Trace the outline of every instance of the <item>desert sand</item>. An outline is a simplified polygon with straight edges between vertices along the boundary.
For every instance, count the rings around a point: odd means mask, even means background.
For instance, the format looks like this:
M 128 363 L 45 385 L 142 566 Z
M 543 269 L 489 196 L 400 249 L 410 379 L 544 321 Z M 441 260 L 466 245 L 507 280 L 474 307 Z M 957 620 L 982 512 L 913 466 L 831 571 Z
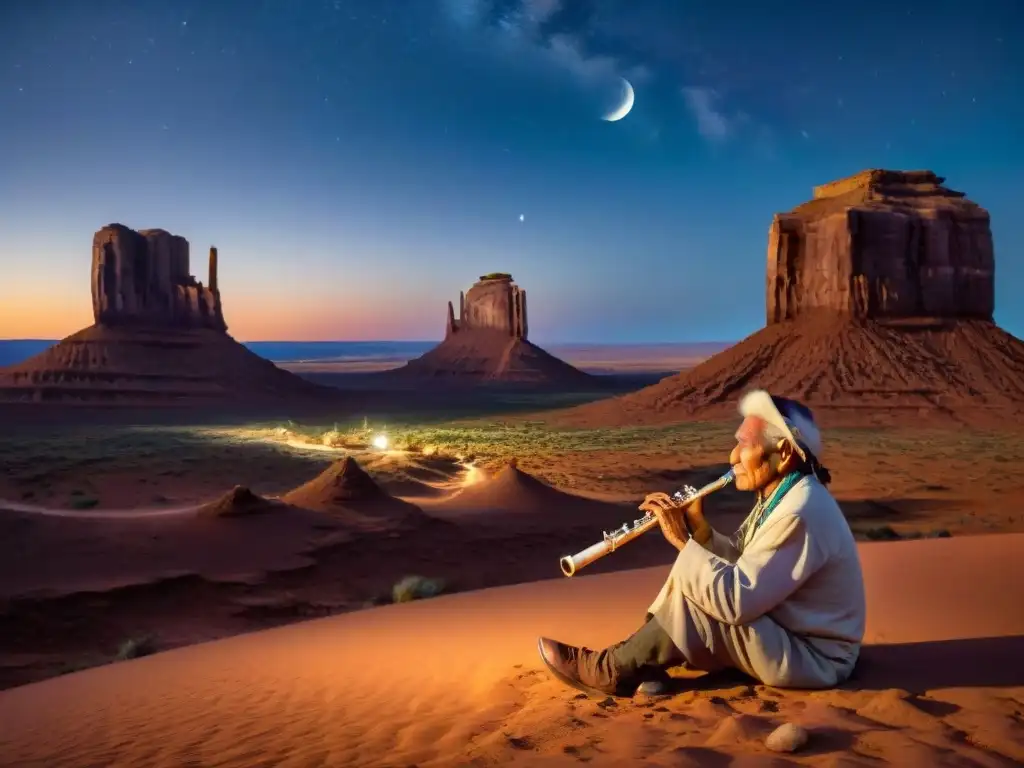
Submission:
M 870 606 L 867 645 L 856 677 L 838 690 L 813 692 L 775 690 L 734 678 L 707 677 L 681 681 L 682 692 L 666 698 L 602 701 L 586 698 L 550 679 L 540 669 L 533 645 L 538 634 L 594 646 L 615 641 L 634 629 L 665 571 L 659 568 L 514 586 L 308 622 L 134 660 L 0 693 L 0 756 L 8 766 L 250 766 L 569 765 L 793 765 L 1010 766 L 1024 760 L 1024 667 L 1020 662 L 1024 642 L 1024 535 L 1001 535 L 948 540 L 866 544 L 861 549 Z M 765 734 L 784 722 L 798 723 L 811 733 L 807 748 L 796 754 L 772 759 L 763 744 Z

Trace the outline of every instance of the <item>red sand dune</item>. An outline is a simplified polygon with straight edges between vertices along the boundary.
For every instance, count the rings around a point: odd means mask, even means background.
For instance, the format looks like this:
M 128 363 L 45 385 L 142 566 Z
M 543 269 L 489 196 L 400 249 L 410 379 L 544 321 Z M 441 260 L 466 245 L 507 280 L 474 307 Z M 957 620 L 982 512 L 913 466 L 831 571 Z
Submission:
M 199 516 L 219 518 L 230 517 L 245 517 L 276 512 L 287 512 L 287 506 L 278 501 L 265 498 L 254 493 L 250 489 L 243 486 L 235 486 L 232 490 L 215 500 L 199 507 L 197 511 Z
M 419 507 L 388 494 L 360 467 L 357 461 L 349 456 L 330 466 L 315 478 L 283 495 L 280 501 L 293 506 L 330 514 L 353 524 L 361 526 L 404 528 L 431 521 Z
M 598 501 L 564 492 L 519 469 L 513 459 L 498 471 L 430 507 L 432 514 L 458 516 L 477 515 L 495 518 L 496 522 L 513 526 L 522 525 L 523 517 L 547 519 L 551 524 L 562 527 L 576 523 L 600 525 L 611 520 L 625 521 L 628 514 L 626 506 Z
M 986 321 L 910 321 L 885 323 L 832 318 L 824 315 L 771 325 L 691 369 L 631 394 L 562 411 L 552 419 L 563 425 L 600 426 L 650 424 L 734 415 L 739 395 L 754 386 L 807 402 L 828 424 L 855 426 L 955 422 L 983 426 L 1004 426 L 1024 414 L 1024 342 Z
M 527 340 L 513 337 L 495 331 L 477 330 L 465 330 L 451 336 L 423 355 L 410 361 L 405 366 L 377 374 L 383 376 L 413 377 L 443 381 L 485 381 L 515 384 L 535 384 L 569 386 L 580 386 L 594 383 L 591 376 L 549 353 Z
M 693 681 L 694 690 L 666 700 L 610 703 L 580 698 L 541 672 L 534 645 L 537 634 L 597 646 L 618 640 L 634 629 L 667 570 L 662 568 L 513 586 L 342 615 L 186 648 L 0 692 L 0 752 L 5 766 L 31 767 L 216 765 L 225 768 L 265 765 L 326 766 L 578 765 L 581 759 L 592 765 L 792 765 L 1007 766 L 1024 762 L 1024 665 L 1024 535 L 1003 535 L 861 545 L 869 604 L 867 645 L 856 678 L 837 691 L 781 691 L 716 677 Z M 770 764 L 762 737 L 784 720 L 806 726 L 812 737 L 806 750 Z
M 152 582 L 189 574 L 212 580 L 251 579 L 269 572 L 289 570 L 313 565 L 317 550 L 366 534 L 393 534 L 439 523 L 418 507 L 387 494 L 349 457 L 332 465 L 315 478 L 278 499 L 265 499 L 240 486 L 212 501 L 193 509 L 130 513 L 95 513 L 77 516 L 73 511 L 54 515 L 0 509 L 0 535 L 4 542 L 4 556 L 0 558 L 0 598 L 38 594 L 65 594 Z
M 225 333 L 207 329 L 152 329 L 93 325 L 72 335 L 47 350 L 19 364 L 0 369 L 0 400 L 73 404 L 158 405 L 181 403 L 270 401 L 302 399 L 331 400 L 341 396 L 337 390 L 312 383 L 256 355 Z
M 0 602 L 10 596 L 55 595 L 96 591 L 193 574 L 211 580 L 256 578 L 263 574 L 308 566 L 314 561 L 310 557 L 319 547 L 345 539 L 358 532 L 341 521 L 318 513 L 264 501 L 230 509 L 232 493 L 204 507 L 175 514 L 110 515 L 56 516 L 0 509 L 0 534 L 4 542 L 0 566 Z M 272 504 L 265 514 L 251 514 L 253 505 Z

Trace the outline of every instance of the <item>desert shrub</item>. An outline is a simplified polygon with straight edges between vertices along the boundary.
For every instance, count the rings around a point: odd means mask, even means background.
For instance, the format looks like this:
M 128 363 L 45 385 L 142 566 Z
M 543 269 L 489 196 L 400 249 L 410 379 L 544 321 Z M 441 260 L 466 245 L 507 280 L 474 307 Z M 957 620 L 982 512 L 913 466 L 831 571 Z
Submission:
M 337 430 L 333 429 L 326 432 L 321 436 L 320 442 L 324 445 L 330 447 L 342 447 L 345 443 L 345 438 L 343 434 Z
M 402 603 L 420 599 L 424 599 L 436 596 L 442 593 L 446 585 L 443 580 L 414 575 L 405 577 L 395 584 L 392 590 L 392 602 L 397 603 Z
M 146 656 L 156 653 L 157 649 L 155 639 L 149 635 L 144 635 L 126 639 L 120 646 L 115 657 L 117 661 L 123 661 Z
M 875 528 L 871 528 L 864 531 L 865 538 L 875 541 L 898 540 L 902 537 L 891 526 L 882 526 Z

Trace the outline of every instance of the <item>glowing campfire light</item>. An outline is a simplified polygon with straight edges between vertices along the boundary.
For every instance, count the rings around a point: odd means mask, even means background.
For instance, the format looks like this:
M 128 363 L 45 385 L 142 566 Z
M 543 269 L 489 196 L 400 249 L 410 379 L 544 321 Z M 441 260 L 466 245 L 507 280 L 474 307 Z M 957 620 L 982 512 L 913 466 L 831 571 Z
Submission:
M 374 437 L 372 441 L 372 445 L 379 450 L 386 450 L 388 446 L 388 439 L 386 435 L 381 434 Z

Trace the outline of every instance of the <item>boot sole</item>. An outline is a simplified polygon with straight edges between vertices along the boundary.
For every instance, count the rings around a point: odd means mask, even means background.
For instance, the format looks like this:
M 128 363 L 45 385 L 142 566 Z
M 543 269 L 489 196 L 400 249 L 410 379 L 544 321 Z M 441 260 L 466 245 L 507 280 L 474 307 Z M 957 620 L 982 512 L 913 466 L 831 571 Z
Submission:
M 538 639 L 538 652 L 544 665 L 554 677 L 566 685 L 579 691 L 595 697 L 617 697 L 617 694 L 610 694 L 604 691 L 588 686 L 581 682 L 573 679 L 563 673 L 551 665 L 543 652 L 542 643 Z

